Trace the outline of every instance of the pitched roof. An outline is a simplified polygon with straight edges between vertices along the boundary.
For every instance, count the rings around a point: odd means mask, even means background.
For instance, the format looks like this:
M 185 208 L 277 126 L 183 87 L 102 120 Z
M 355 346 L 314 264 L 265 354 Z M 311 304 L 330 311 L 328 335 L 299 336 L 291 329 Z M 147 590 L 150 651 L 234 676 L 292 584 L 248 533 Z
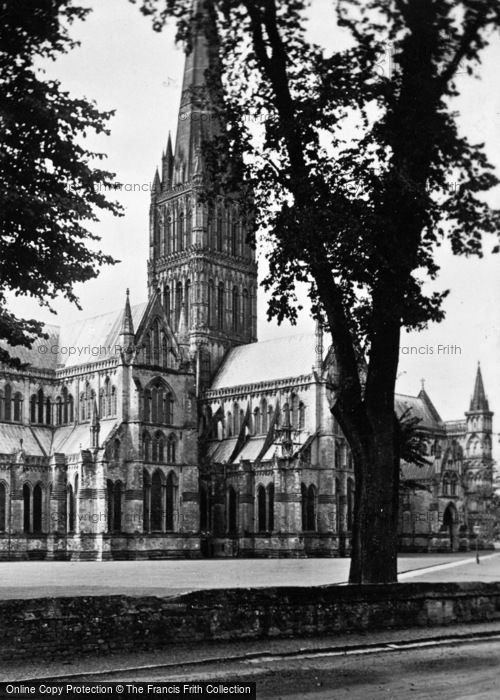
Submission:
M 81 449 L 88 449 L 90 446 L 90 427 L 88 423 L 60 428 L 56 432 L 53 445 L 53 453 L 61 452 L 67 455 L 78 454 Z M 102 445 L 116 425 L 116 421 L 112 419 L 110 420 L 103 420 L 100 422 L 99 445 Z
M 311 374 L 315 363 L 315 347 L 316 343 L 314 334 L 302 334 L 293 336 L 273 339 L 267 341 L 242 345 L 231 349 L 224 360 L 211 385 L 210 389 L 217 389 L 296 377 Z
M 53 370 L 77 366 L 105 359 L 109 359 L 119 353 L 119 338 L 124 313 L 122 309 L 97 316 L 78 321 L 62 327 L 49 325 L 44 326 L 44 331 L 49 335 L 49 339 L 37 338 L 30 349 L 19 347 L 11 347 L 5 342 L 0 343 L 1 346 L 6 348 L 12 356 L 35 368 Z M 131 307 L 131 314 L 134 327 L 138 326 L 147 307 L 147 301 Z
M 443 428 L 443 424 L 439 415 L 431 403 L 426 401 L 421 392 L 417 397 L 399 394 L 395 395 L 395 404 L 396 414 L 400 417 L 408 410 L 408 418 L 419 418 L 419 422 L 416 429 L 423 428 L 434 430 Z
M 52 429 L 48 428 L 40 428 L 34 429 L 29 426 L 19 424 L 5 423 L 0 423 L 0 453 L 5 454 L 11 454 L 20 450 L 22 441 L 22 448 L 27 455 L 38 457 L 47 457 L 52 437 Z
M 50 348 L 58 347 L 59 343 L 59 334 L 60 330 L 59 326 L 46 324 L 43 331 L 48 334 L 48 338 L 35 338 L 31 348 L 19 346 L 10 346 L 5 340 L 0 340 L 0 346 L 8 351 L 11 357 L 18 359 L 24 364 L 28 364 L 39 369 L 52 370 L 56 370 L 58 363 L 58 356 L 55 352 L 50 352 Z
M 118 356 L 120 347 L 119 340 L 124 311 L 121 309 L 73 323 L 61 328 L 59 345 L 61 352 L 66 352 L 61 357 L 61 362 L 59 366 L 72 367 Z M 147 306 L 146 302 L 131 307 L 132 319 L 136 329 Z M 74 349 L 73 354 L 69 354 L 68 348 Z

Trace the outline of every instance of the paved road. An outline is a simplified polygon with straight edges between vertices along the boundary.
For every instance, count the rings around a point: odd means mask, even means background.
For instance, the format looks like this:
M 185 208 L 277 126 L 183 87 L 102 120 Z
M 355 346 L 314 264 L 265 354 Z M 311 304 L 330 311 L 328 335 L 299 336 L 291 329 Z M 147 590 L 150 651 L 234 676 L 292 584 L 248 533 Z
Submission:
M 272 652 L 265 656 L 233 659 L 217 659 L 184 665 L 170 665 L 168 669 L 152 667 L 127 671 L 123 666 L 120 674 L 80 677 L 78 681 L 93 681 L 118 680 L 122 683 L 167 681 L 193 684 L 199 681 L 211 681 L 215 684 L 257 683 L 257 699 L 273 698 L 285 700 L 380 700 L 410 698 L 418 700 L 497 700 L 500 696 L 500 634 L 494 639 L 458 641 L 413 642 L 411 648 L 401 650 L 392 645 L 366 647 L 362 649 L 309 649 L 292 655 Z
M 254 678 L 257 682 L 257 697 L 261 700 L 268 698 L 287 700 L 348 700 L 400 700 L 409 696 L 413 700 L 498 700 L 500 696 L 500 642 L 433 648 L 426 648 L 408 651 L 336 658 L 326 656 L 300 660 L 263 664 Z
M 347 582 L 349 559 L 270 559 L 260 560 L 238 559 L 234 560 L 211 560 L 84 562 L 0 562 L 0 598 L 114 594 L 163 596 L 190 590 L 229 587 L 253 587 L 293 585 L 302 586 L 339 584 Z M 469 553 L 401 556 L 399 562 L 400 580 L 451 581 L 465 580 L 474 581 L 500 580 L 500 552 L 481 555 L 481 565 L 476 565 L 474 553 Z

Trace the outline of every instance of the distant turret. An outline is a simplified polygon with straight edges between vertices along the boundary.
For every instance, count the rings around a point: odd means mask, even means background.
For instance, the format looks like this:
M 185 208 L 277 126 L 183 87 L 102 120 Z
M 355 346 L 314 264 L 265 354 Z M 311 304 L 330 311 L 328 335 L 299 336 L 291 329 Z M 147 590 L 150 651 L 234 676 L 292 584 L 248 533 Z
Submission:
M 153 197 L 158 193 L 160 192 L 161 188 L 161 182 L 159 174 L 158 168 L 156 168 L 152 186 L 151 195 Z
M 475 381 L 474 390 L 470 404 L 470 408 L 466 415 L 467 434 L 466 449 L 466 456 L 470 459 L 476 460 L 491 459 L 492 435 L 492 418 L 493 414 L 490 410 L 484 387 L 480 365 L 478 364 Z
M 475 382 L 474 392 L 471 401 L 469 411 L 484 411 L 489 412 L 489 405 L 486 396 L 484 388 L 480 365 L 478 362 L 478 365 Z
M 166 190 L 170 189 L 172 184 L 173 169 L 174 165 L 174 161 L 171 137 L 170 132 L 169 132 L 166 151 L 163 155 L 162 160 L 162 188 Z
M 129 297 L 129 290 L 127 287 L 125 306 L 123 314 L 122 323 L 119 337 L 121 353 L 127 363 L 129 362 L 135 349 L 135 335 Z

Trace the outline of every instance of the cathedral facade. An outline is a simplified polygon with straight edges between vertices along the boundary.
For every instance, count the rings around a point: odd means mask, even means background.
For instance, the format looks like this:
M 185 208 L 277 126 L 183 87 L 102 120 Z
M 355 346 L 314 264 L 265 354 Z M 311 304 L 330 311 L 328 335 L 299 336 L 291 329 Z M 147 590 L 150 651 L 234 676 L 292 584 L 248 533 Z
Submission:
M 31 349 L 8 348 L 24 362 L 24 370 L 0 367 L 0 559 L 128 559 L 189 557 L 342 556 L 349 553 L 355 489 L 351 450 L 330 411 L 335 399 L 336 360 L 319 327 L 315 333 L 257 343 L 257 263 L 236 198 L 227 195 L 207 204 L 200 195 L 205 175 L 201 145 L 218 130 L 205 77 L 212 68 L 211 50 L 203 31 L 198 30 L 186 60 L 175 147 L 169 138 L 152 190 L 149 220 L 148 302 L 132 305 L 127 292 L 123 309 L 65 327 L 46 327 L 47 338 L 37 340 Z M 415 397 L 397 396 L 397 413 L 418 417 L 418 432 L 428 461 L 425 467 L 402 464 L 400 542 L 403 551 L 446 551 L 490 544 L 492 477 L 492 416 L 478 367 L 472 401 L 463 421 L 443 422 L 424 389 Z

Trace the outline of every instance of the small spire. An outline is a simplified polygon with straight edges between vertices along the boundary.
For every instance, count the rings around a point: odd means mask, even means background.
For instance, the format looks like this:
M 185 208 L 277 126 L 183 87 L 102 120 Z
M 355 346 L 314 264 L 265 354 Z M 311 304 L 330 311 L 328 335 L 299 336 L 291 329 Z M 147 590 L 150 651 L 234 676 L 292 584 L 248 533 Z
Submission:
M 152 188 L 152 194 L 154 194 L 160 191 L 161 189 L 161 182 L 159 174 L 158 168 L 156 168 Z
M 129 290 L 127 287 L 126 292 L 125 308 L 124 309 L 121 327 L 120 335 L 125 336 L 134 336 L 134 332 L 133 321 L 131 312 Z
M 124 310 L 122 318 L 119 340 L 120 351 L 126 362 L 129 362 L 134 351 L 135 335 L 132 313 L 131 312 L 129 289 L 127 288 L 126 293 L 126 297 Z
M 421 390 L 424 391 L 425 391 L 425 378 L 422 378 L 421 381 Z
M 484 411 L 489 412 L 489 404 L 485 393 L 481 370 L 480 363 L 478 362 L 473 396 L 471 402 L 469 411 Z
M 218 50 L 218 38 L 214 12 L 212 3 L 206 0 L 196 0 L 192 3 L 190 24 L 186 45 L 186 55 L 175 144 L 173 181 L 176 185 L 190 180 L 196 174 L 195 163 L 196 150 L 219 133 L 221 129 L 220 90 L 222 86 Z
M 174 163 L 173 150 L 172 146 L 171 135 L 169 131 L 168 137 L 167 146 L 162 158 L 162 182 L 164 190 L 171 188 Z

